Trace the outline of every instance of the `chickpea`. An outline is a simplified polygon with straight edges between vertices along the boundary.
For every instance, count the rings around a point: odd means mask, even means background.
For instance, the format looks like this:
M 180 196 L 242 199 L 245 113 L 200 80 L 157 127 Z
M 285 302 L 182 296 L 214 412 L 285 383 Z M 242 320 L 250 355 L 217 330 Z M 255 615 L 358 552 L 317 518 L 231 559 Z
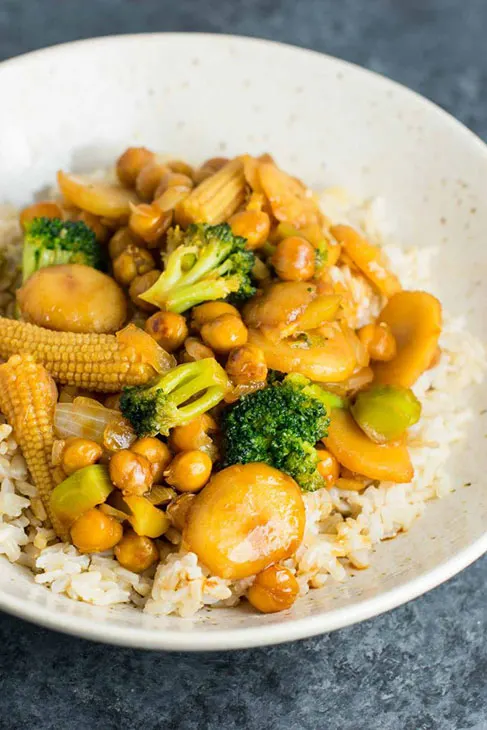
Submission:
M 147 333 L 151 335 L 162 348 L 169 352 L 175 351 L 182 345 L 188 334 L 188 329 L 185 318 L 179 314 L 171 312 L 159 311 L 151 316 L 146 322 L 145 329 Z
M 396 356 L 397 350 L 397 346 L 395 338 L 388 324 L 382 322 L 378 324 L 369 324 L 361 328 L 358 333 L 359 338 L 362 344 L 370 356 L 370 360 L 383 361 L 387 362 L 391 360 Z
M 201 450 L 191 450 L 178 453 L 171 462 L 164 473 L 167 483 L 179 491 L 184 492 L 197 492 L 205 485 L 211 474 L 212 466 L 212 462 L 209 456 Z
M 159 553 L 155 542 L 149 537 L 137 535 L 134 531 L 130 530 L 123 535 L 121 540 L 114 548 L 115 557 L 122 566 L 128 570 L 137 573 L 142 572 L 159 560 Z
M 150 463 L 152 467 L 152 477 L 154 483 L 160 483 L 162 479 L 164 471 L 168 466 L 172 458 L 172 455 L 166 443 L 154 437 L 145 437 L 139 439 L 132 444 L 131 451 L 146 458 Z
M 189 337 L 185 340 L 184 345 L 185 351 L 183 355 L 184 362 L 191 362 L 196 361 L 210 357 L 214 357 L 213 351 L 202 342 L 199 338 L 193 337 Z
M 251 249 L 255 249 L 264 244 L 268 237 L 270 229 L 270 219 L 268 214 L 262 211 L 254 210 L 245 210 L 237 213 L 230 218 L 228 222 L 234 235 L 245 237 L 247 241 L 247 248 Z
M 109 467 L 110 478 L 113 484 L 125 494 L 141 496 L 150 490 L 153 482 L 153 468 L 150 461 L 144 456 L 132 452 L 127 449 L 122 449 L 114 453 L 110 460 Z
M 153 200 L 154 194 L 161 181 L 168 171 L 168 169 L 166 165 L 154 159 L 142 168 L 137 176 L 135 186 L 138 196 L 143 200 L 149 202 Z
M 289 609 L 295 601 L 299 592 L 299 584 L 292 572 L 288 569 L 279 565 L 273 565 L 258 574 L 254 582 L 247 592 L 247 598 L 252 605 L 260 611 L 264 613 L 271 613 Z
M 155 203 L 149 204 L 144 203 L 132 207 L 129 223 L 130 230 L 145 241 L 149 245 L 155 245 L 159 241 L 169 228 L 172 222 L 172 212 L 164 213 L 157 207 Z
M 203 325 L 201 329 L 201 335 L 204 342 L 209 346 L 218 354 L 226 354 L 233 348 L 243 345 L 247 342 L 248 335 L 248 331 L 241 318 L 231 314 L 224 314 L 211 321 Z
M 150 252 L 132 244 L 125 249 L 113 262 L 113 274 L 116 281 L 121 285 L 128 286 L 135 278 L 155 268 L 155 262 Z
M 314 247 L 305 239 L 298 236 L 291 236 L 279 242 L 273 255 L 271 261 L 279 278 L 285 281 L 304 281 L 313 277 L 315 270 L 315 264 L 316 256 Z
M 21 211 L 19 219 L 22 228 L 25 228 L 26 224 L 30 222 L 36 217 L 57 218 L 64 219 L 63 211 L 60 205 L 53 201 L 44 201 L 36 203 L 25 208 Z
M 105 514 L 96 508 L 92 508 L 80 516 L 73 524 L 70 531 L 72 542 L 80 552 L 87 553 L 96 553 L 105 551 L 115 546 L 121 539 L 123 535 L 123 529 L 121 524 L 114 518 Z
M 194 172 L 193 167 L 184 161 L 180 160 L 170 160 L 167 164 L 170 169 L 175 173 L 183 175 L 187 177 L 192 180 L 193 174 Z
M 226 370 L 233 383 L 237 385 L 254 383 L 255 382 L 262 382 L 266 380 L 268 370 L 263 351 L 255 345 L 247 344 L 230 351 L 226 366 Z
M 111 259 L 114 260 L 131 245 L 136 243 L 133 236 L 127 227 L 122 227 L 113 235 L 109 242 L 108 247 L 109 254 Z
M 207 449 L 213 445 L 213 441 L 208 434 L 217 432 L 217 426 L 215 421 L 209 414 L 205 413 L 185 424 L 174 428 L 170 432 L 169 442 L 172 449 L 177 452 L 181 451 L 200 450 L 207 451 Z
M 325 481 L 327 487 L 332 487 L 336 482 L 339 476 L 340 470 L 340 466 L 335 456 L 327 450 L 323 448 L 317 448 L 318 461 L 317 470 Z
M 135 277 L 131 283 L 129 289 L 129 295 L 131 300 L 139 309 L 151 313 L 156 311 L 157 307 L 139 297 L 139 296 L 149 289 L 157 280 L 161 274 L 160 270 L 154 269 L 146 273 Z
M 144 147 L 129 147 L 118 159 L 116 165 L 117 176 L 122 184 L 127 187 L 134 187 L 138 175 L 145 166 L 152 162 L 155 156 L 153 152 Z
M 167 515 L 171 520 L 175 528 L 181 532 L 182 532 L 185 526 L 190 508 L 191 508 L 195 495 L 190 493 L 185 493 L 180 495 L 172 502 L 168 505 L 166 512 Z
M 173 172 L 168 172 L 162 179 L 154 195 L 154 199 L 156 200 L 166 192 L 170 187 L 184 187 L 190 189 L 192 188 L 194 184 L 192 178 L 185 174 Z
M 196 185 L 198 185 L 206 179 L 216 173 L 229 162 L 229 159 L 225 157 L 217 157 L 209 159 L 202 164 L 201 167 L 194 171 L 193 175 Z
M 224 314 L 231 314 L 237 317 L 240 316 L 239 311 L 232 305 L 222 301 L 214 301 L 212 302 L 207 302 L 196 307 L 192 311 L 192 326 L 197 329 L 199 329 L 205 324 Z
M 103 451 L 100 445 L 94 441 L 84 438 L 72 437 L 67 440 L 61 456 L 61 465 L 64 472 L 69 475 L 82 468 L 96 463 L 101 458 Z

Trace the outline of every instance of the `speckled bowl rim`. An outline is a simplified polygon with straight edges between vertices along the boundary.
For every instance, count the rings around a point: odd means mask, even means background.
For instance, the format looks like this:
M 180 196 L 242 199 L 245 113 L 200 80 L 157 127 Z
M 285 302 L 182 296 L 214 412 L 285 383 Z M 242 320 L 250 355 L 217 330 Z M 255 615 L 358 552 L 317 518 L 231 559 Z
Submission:
M 313 636 L 338 629 L 371 618 L 401 605 L 425 593 L 451 578 L 487 552 L 487 532 L 466 548 L 433 569 L 402 585 L 372 598 L 363 600 L 346 607 L 327 611 L 322 614 L 296 619 L 280 624 L 266 624 L 261 627 L 214 629 L 210 632 L 194 627 L 187 633 L 161 629 L 115 626 L 108 621 L 98 624 L 88 619 L 69 615 L 61 615 L 46 607 L 0 593 L 0 609 L 17 617 L 50 629 L 95 641 L 136 648 L 173 651 L 203 651 L 248 648 L 283 643 Z M 217 40 L 224 38 L 253 45 L 283 47 L 294 53 L 315 57 L 335 66 L 338 71 L 348 69 L 355 74 L 382 84 L 385 90 L 395 90 L 406 99 L 429 108 L 452 134 L 462 136 L 463 142 L 485 159 L 487 170 L 487 145 L 477 136 L 444 110 L 410 89 L 381 75 L 329 55 L 274 41 L 238 36 L 198 33 L 143 33 L 99 37 L 61 44 L 24 54 L 1 63 L 0 68 L 14 65 L 20 67 L 38 57 L 61 55 L 66 48 L 82 45 L 115 44 L 125 38 L 138 39 L 142 44 L 146 38 L 178 38 L 185 40 L 195 35 Z

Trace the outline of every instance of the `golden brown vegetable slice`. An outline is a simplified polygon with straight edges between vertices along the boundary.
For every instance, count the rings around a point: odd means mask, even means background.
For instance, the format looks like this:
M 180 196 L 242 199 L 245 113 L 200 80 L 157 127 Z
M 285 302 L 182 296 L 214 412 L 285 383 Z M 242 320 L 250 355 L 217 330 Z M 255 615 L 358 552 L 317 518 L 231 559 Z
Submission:
M 4 364 L 0 366 L 0 409 L 12 427 L 16 438 L 25 458 L 33 480 L 48 516 L 58 536 L 64 540 L 68 539 L 67 529 L 61 522 L 51 508 L 50 495 L 56 484 L 51 466 L 51 457 L 54 440 L 53 422 L 55 405 L 57 400 L 57 390 L 54 382 L 48 372 L 29 355 L 14 355 Z
M 5 359 L 16 353 L 32 354 L 38 362 L 43 364 L 51 375 L 60 383 L 77 386 L 90 390 L 105 392 L 120 392 L 124 386 L 145 384 L 159 372 L 163 372 L 175 366 L 174 358 L 160 348 L 150 336 L 131 325 L 115 335 L 56 332 L 30 324 L 0 317 L 0 358 Z
M 319 223 L 320 219 L 320 213 L 317 203 L 304 186 L 294 178 L 287 174 L 271 163 L 260 163 L 258 170 L 260 183 L 265 194 L 268 199 L 274 215 L 279 221 L 285 221 L 298 228 Z
M 97 333 L 114 333 L 122 327 L 127 317 L 127 306 L 123 291 L 113 279 L 92 267 L 79 264 L 67 264 L 45 267 L 35 272 L 17 292 L 17 300 L 24 318 L 31 323 L 53 330 L 68 332 Z
M 379 320 L 388 324 L 397 343 L 397 354 L 391 361 L 374 363 L 375 382 L 383 384 L 400 385 L 407 388 L 412 386 L 423 372 L 429 368 L 436 354 L 442 326 L 442 311 L 440 302 L 431 294 L 420 291 L 402 291 L 392 297 L 380 315 Z
M 401 290 L 401 284 L 395 275 L 387 269 L 382 251 L 370 243 L 353 228 L 345 225 L 339 225 L 331 227 L 331 232 L 334 237 L 342 246 L 343 250 L 353 262 L 376 287 L 382 293 L 388 298 Z
M 305 524 L 305 509 L 300 489 L 293 479 L 269 466 L 255 463 L 228 467 L 213 476 L 209 483 L 192 502 L 183 536 L 184 541 L 214 575 L 233 580 L 241 579 L 262 571 L 270 565 L 293 554 L 301 543 Z
M 391 481 L 399 483 L 409 483 L 413 477 L 414 472 L 406 445 L 400 442 L 380 444 L 375 443 L 369 439 L 355 422 L 352 416 L 347 410 L 337 409 L 332 412 L 331 421 L 327 438 L 323 440 L 327 448 L 337 459 L 344 466 L 352 472 L 364 475 L 372 479 Z
M 302 282 L 280 282 L 272 284 L 260 294 L 251 299 L 244 309 L 244 320 L 248 327 L 278 331 L 279 336 L 284 336 L 305 312 L 307 308 L 317 297 L 316 286 L 310 283 Z
M 88 179 L 81 176 L 72 175 L 59 171 L 57 177 L 60 189 L 64 197 L 72 204 L 95 215 L 112 219 L 127 219 L 130 213 L 130 203 L 136 204 L 139 202 L 137 196 L 134 192 L 121 187 Z
M 276 340 L 267 336 L 262 332 L 256 329 L 249 329 L 248 342 L 258 347 L 263 351 L 267 366 L 272 369 L 288 373 L 297 372 L 315 381 L 322 382 L 340 382 L 350 378 L 357 365 L 357 361 L 354 348 L 349 339 L 340 329 L 335 329 L 333 335 L 327 338 L 323 337 L 313 338 L 309 342 L 306 337 L 302 340 Z

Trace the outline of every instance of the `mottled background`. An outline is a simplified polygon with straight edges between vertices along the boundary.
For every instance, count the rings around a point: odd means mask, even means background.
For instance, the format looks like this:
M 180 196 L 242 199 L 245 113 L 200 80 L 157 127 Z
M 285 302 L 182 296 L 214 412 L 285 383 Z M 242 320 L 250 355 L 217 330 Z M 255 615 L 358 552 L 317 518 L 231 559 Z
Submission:
M 485 557 L 447 584 L 408 605 L 366 623 L 322 637 L 268 649 L 198 655 L 148 653 L 102 646 L 58 635 L 0 614 L 0 730 L 73 730 L 98 729 L 231 730 L 239 728 L 275 730 L 487 730 L 487 561 Z M 0 0 L 0 60 L 37 48 L 69 40 L 105 34 L 150 31 L 190 31 L 225 32 L 271 38 L 324 51 L 364 65 L 412 87 L 450 111 L 486 140 L 487 136 L 487 54 L 486 50 L 487 0 L 247 0 L 243 2 L 199 0 Z

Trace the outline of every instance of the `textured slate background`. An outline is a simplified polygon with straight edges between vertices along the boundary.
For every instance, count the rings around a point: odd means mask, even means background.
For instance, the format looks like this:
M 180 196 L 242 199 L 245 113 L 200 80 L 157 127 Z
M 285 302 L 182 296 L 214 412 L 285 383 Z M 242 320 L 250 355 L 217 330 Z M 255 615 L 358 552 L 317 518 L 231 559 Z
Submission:
M 267 649 L 203 655 L 159 654 L 101 646 L 51 633 L 0 613 L 0 730 L 72 730 L 99 729 L 229 730 L 245 728 L 297 730 L 487 730 L 487 561 L 485 557 L 447 584 L 408 605 L 366 623 L 319 638 Z M 265 37 L 310 47 L 354 61 L 403 82 L 442 105 L 486 140 L 487 136 L 487 105 L 486 0 L 248 0 L 244 3 L 193 0 L 0 0 L 0 60 L 33 49 L 78 38 L 115 33 L 150 31 L 190 31 L 227 32 Z

